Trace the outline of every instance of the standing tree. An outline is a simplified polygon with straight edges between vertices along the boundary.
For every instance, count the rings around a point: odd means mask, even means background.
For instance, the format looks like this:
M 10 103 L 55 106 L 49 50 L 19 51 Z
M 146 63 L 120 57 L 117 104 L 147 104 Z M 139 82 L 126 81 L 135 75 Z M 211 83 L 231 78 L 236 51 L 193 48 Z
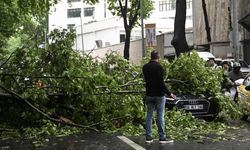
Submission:
M 0 3 L 0 15 L 1 13 L 0 22 L 0 51 L 1 55 L 4 51 L 3 49 L 6 45 L 9 38 L 17 33 L 19 33 L 26 29 L 25 24 L 30 20 L 36 20 L 38 23 L 37 19 L 45 18 L 49 11 L 49 7 L 57 3 L 58 3 L 59 0 L 24 0 L 26 1 L 20 0 L 1 0 Z
M 13 1 L 3 0 L 5 1 L 0 1 L 0 15 L 1 13 L 0 22 L 0 49 L 6 45 L 7 43 L 7 39 L 16 32 L 17 27 L 19 22 L 20 22 L 20 18 L 18 16 L 17 7 Z M 1 53 L 3 53 L 2 50 Z
M 28 16 L 34 16 L 34 18 L 37 16 L 44 16 L 46 19 L 46 14 L 48 14 L 49 8 L 53 5 L 59 2 L 59 0 L 28 0 L 24 1 L 20 0 L 15 0 L 11 1 L 7 0 L 2 0 L 0 3 L 0 11 L 1 15 L 0 22 L 1 20 L 0 28 L 1 32 L 0 33 L 0 49 L 3 48 L 7 40 L 4 40 L 9 38 L 23 28 L 22 21 Z M 129 59 L 129 54 L 130 40 L 131 32 L 134 27 L 139 24 L 140 15 L 140 11 L 143 11 L 144 18 L 148 18 L 150 14 L 153 9 L 153 4 L 152 0 L 143 0 L 144 6 L 140 6 L 140 0 L 109 0 L 107 2 L 109 6 L 108 9 L 115 15 L 123 18 L 124 26 L 126 35 L 125 39 L 124 54 L 124 58 Z M 99 0 L 84 0 L 82 1 L 90 4 L 94 4 L 99 2 Z
M 174 47 L 176 52 L 177 57 L 182 53 L 188 52 L 189 50 L 189 48 L 186 39 L 185 35 L 185 31 L 186 13 L 186 0 L 176 0 L 176 12 L 174 26 L 174 36 L 171 42 L 171 43 Z
M 125 31 L 126 35 L 125 36 L 124 55 L 124 58 L 128 60 L 129 60 L 130 53 L 129 55 L 130 42 L 131 32 L 134 27 L 139 24 L 139 19 L 141 19 L 140 12 L 141 11 L 143 11 L 143 14 L 144 18 L 148 18 L 151 12 L 154 8 L 153 9 L 153 4 L 152 0 L 143 0 L 143 2 L 144 6 L 140 6 L 140 0 L 109 0 L 108 3 L 109 3 L 109 7 L 108 8 L 113 14 L 117 16 L 122 17 Z

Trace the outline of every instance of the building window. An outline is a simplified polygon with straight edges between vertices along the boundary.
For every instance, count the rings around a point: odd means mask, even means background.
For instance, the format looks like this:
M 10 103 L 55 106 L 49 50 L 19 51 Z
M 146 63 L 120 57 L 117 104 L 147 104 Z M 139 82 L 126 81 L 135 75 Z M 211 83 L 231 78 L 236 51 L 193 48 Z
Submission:
M 81 2 L 81 0 L 68 0 L 68 3 L 77 2 Z
M 80 17 L 81 13 L 81 8 L 78 8 L 74 9 L 68 9 L 67 12 L 67 17 L 69 18 Z
M 88 8 L 84 8 L 84 16 L 87 17 L 95 15 L 94 14 L 94 7 L 86 7 Z
M 192 0 L 187 0 L 186 3 L 186 5 L 187 9 L 191 9 L 192 7 Z
M 67 24 L 67 29 L 74 29 L 75 25 L 76 24 Z
M 125 34 L 120 34 L 120 43 L 123 42 L 125 42 Z
M 166 0 L 164 1 L 159 1 L 159 11 L 166 11 L 175 10 L 176 6 L 176 0 Z
M 159 11 L 168 11 L 175 10 L 176 8 L 176 0 L 166 0 L 164 1 L 159 1 Z M 192 0 L 186 0 L 186 7 L 187 9 L 191 9 L 192 7 Z
M 165 11 L 166 3 L 166 1 L 159 1 L 159 11 Z

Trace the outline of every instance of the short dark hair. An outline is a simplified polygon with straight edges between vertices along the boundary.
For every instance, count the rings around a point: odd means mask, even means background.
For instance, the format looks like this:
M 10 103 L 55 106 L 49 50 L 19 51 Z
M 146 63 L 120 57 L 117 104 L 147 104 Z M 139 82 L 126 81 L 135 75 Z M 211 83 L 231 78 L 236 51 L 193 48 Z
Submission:
M 155 50 L 154 49 L 151 53 L 151 60 L 159 59 L 159 52 Z
M 229 62 L 228 61 L 224 61 L 220 64 L 224 65 L 225 64 L 229 65 Z
M 210 56 L 209 60 L 214 60 L 215 62 L 215 58 L 211 57 Z

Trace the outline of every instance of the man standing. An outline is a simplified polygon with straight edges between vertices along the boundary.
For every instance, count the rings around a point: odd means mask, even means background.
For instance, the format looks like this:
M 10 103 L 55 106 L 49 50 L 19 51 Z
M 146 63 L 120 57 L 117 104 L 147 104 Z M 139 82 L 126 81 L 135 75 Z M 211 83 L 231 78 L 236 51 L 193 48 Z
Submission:
M 159 143 L 163 144 L 166 143 L 170 143 L 174 141 L 172 140 L 166 140 L 165 129 L 165 123 L 164 119 L 165 105 L 166 100 L 165 95 L 167 95 L 175 99 L 175 95 L 171 93 L 167 87 L 166 86 L 164 80 L 164 70 L 160 63 L 159 64 L 159 59 L 160 57 L 159 52 L 155 50 L 151 52 L 151 58 L 150 62 L 144 65 L 143 68 L 143 73 L 146 84 L 146 103 L 147 107 L 146 128 L 146 142 L 147 144 L 151 144 L 153 142 L 152 137 L 152 129 L 153 113 L 155 109 L 157 112 L 157 122 L 159 137 Z

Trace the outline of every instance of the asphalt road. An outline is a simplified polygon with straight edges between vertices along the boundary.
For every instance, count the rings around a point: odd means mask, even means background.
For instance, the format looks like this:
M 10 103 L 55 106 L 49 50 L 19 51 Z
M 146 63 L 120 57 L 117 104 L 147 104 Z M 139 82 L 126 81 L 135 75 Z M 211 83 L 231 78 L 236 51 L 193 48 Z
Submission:
M 185 141 L 176 141 L 170 144 L 159 144 L 156 139 L 152 145 L 145 145 L 145 136 L 127 137 L 120 135 L 113 135 L 98 133 L 86 133 L 72 136 L 60 137 L 55 137 L 49 138 L 47 145 L 40 147 L 35 147 L 31 140 L 24 140 L 26 139 L 16 140 L 12 139 L 6 140 L 0 140 L 0 146 L 1 150 L 31 150 L 35 149 L 42 150 L 136 150 L 196 150 L 250 150 L 250 120 L 246 121 L 248 122 L 242 121 L 236 121 L 232 123 L 236 126 L 240 126 L 243 127 L 237 130 L 228 131 L 228 134 L 233 135 L 236 137 L 235 139 L 219 141 L 214 142 L 213 140 Z

